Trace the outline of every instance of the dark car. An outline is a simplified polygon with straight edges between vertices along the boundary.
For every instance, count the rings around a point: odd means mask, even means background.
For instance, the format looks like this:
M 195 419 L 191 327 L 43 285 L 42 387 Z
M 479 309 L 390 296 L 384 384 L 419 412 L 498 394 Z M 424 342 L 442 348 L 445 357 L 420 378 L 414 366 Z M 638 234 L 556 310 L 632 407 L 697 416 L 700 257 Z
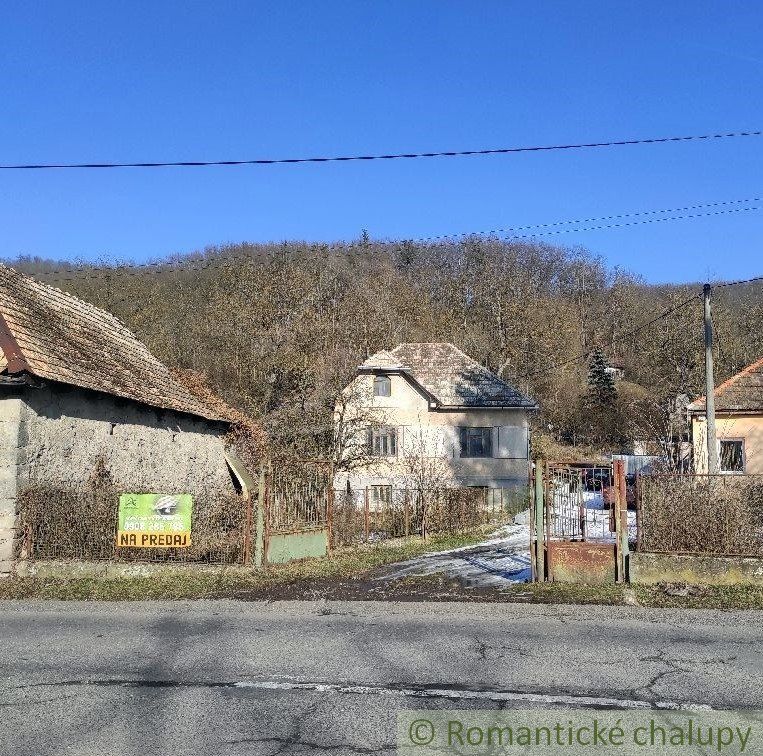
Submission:
M 635 474 L 629 474 L 625 476 L 626 488 L 626 504 L 629 509 L 635 509 L 636 505 L 636 478 Z M 602 491 L 602 496 L 603 502 L 606 506 L 611 508 L 615 504 L 616 498 L 615 489 L 613 485 L 607 485 Z
M 606 488 L 612 485 L 612 480 L 611 469 L 604 467 L 600 468 L 595 467 L 585 469 L 583 473 L 583 484 L 586 491 L 602 491 Z

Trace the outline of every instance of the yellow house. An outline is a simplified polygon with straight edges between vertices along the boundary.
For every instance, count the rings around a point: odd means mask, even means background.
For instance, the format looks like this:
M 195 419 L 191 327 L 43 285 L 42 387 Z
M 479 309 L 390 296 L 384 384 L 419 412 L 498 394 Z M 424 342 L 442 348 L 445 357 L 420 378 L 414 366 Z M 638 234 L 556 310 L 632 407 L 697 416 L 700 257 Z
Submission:
M 763 357 L 717 387 L 715 391 L 716 423 L 720 469 L 722 473 L 763 473 Z M 702 397 L 688 406 L 691 419 L 695 473 L 708 473 L 705 397 Z

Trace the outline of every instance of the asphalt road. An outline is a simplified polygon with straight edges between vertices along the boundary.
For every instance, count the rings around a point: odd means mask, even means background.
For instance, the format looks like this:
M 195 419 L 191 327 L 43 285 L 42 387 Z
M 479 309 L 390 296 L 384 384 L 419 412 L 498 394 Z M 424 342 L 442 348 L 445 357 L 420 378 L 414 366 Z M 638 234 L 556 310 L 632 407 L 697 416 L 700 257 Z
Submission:
M 394 753 L 396 712 L 406 709 L 439 708 L 480 709 L 550 707 L 664 706 L 761 707 L 763 612 L 662 611 L 621 607 L 561 607 L 502 604 L 417 604 L 276 602 L 272 603 L 178 602 L 133 604 L 0 602 L 0 754 L 97 754 L 101 756 L 177 754 Z

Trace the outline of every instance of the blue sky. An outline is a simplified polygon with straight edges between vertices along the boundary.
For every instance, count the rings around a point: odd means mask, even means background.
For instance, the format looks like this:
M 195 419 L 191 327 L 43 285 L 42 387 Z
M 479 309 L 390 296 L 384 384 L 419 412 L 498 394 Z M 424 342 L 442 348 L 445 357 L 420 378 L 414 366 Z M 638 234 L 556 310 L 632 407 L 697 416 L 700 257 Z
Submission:
M 763 5 L 751 2 L 410 2 L 133 2 L 5 2 L 0 9 L 0 163 L 253 158 L 480 148 L 763 129 Z M 374 238 L 413 238 L 763 196 L 763 137 L 719 141 L 553 153 L 342 164 L 149 170 L 0 172 L 0 260 L 26 253 L 62 259 L 114 258 L 139 260 L 235 241 L 355 239 L 365 227 Z M 756 212 L 565 235 L 555 240 L 584 247 L 655 282 L 763 274 L 763 208 Z

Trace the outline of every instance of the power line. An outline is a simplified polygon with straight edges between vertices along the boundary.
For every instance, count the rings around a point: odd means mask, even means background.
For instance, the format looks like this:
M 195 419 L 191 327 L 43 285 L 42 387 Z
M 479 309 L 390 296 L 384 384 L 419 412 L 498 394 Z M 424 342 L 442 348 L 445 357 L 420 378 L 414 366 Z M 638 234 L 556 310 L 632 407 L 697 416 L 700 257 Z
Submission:
M 409 241 L 426 242 L 476 236 L 502 235 L 525 230 L 551 228 L 566 225 L 571 225 L 603 221 L 617 220 L 643 216 L 691 211 L 700 209 L 759 202 L 763 202 L 763 198 L 757 197 L 705 203 L 681 207 L 662 209 L 656 209 L 580 219 L 568 220 L 522 226 L 509 227 L 475 232 L 448 234 L 416 238 Z
M 92 169 L 186 167 L 234 166 L 317 163 L 430 158 L 449 157 L 480 156 L 537 152 L 561 151 L 609 147 L 686 142 L 692 141 L 713 140 L 747 137 L 755 137 L 763 135 L 763 130 L 756 130 L 694 135 L 624 139 L 594 142 L 482 149 L 380 154 L 290 158 L 267 158 L 238 160 L 129 162 L 87 163 L 32 163 L 0 164 L 1 170 Z
M 688 298 L 668 308 L 653 318 L 646 322 L 641 324 L 634 329 L 623 334 L 619 334 L 619 338 L 624 341 L 630 337 L 634 337 L 641 331 L 678 310 L 702 296 L 702 292 L 698 292 Z M 515 377 L 513 380 L 517 382 L 528 380 L 541 374 L 556 370 L 569 364 L 589 357 L 600 347 L 596 346 L 575 355 L 563 361 L 527 374 Z
M 547 236 L 609 229 L 739 213 L 760 210 L 760 206 L 748 206 L 753 202 L 763 202 L 763 198 L 748 198 L 695 205 L 681 208 L 657 209 L 614 215 L 563 221 L 447 236 L 414 238 L 406 241 L 423 243 L 450 238 L 467 238 L 471 236 L 503 235 L 507 239 L 532 239 Z M 39 272 L 39 276 L 55 276 L 61 281 L 91 278 L 108 278 L 114 276 L 133 276 L 170 270 L 181 272 L 230 267 L 240 261 L 253 260 L 253 256 L 249 254 L 226 256 L 223 260 L 207 259 L 197 263 L 189 260 L 174 262 L 140 263 L 95 266 L 81 265 Z M 640 220 L 584 226 L 574 225 L 613 219 L 624 219 L 663 214 L 663 217 L 648 217 Z M 748 205 L 704 212 L 690 213 L 683 212 L 697 209 L 725 206 L 730 205 Z M 538 228 L 539 233 L 515 234 L 509 232 Z M 561 225 L 573 226 L 569 228 L 552 228 Z M 667 214 L 681 212 L 678 216 Z
M 759 276 L 751 278 L 742 280 L 738 280 L 725 282 L 720 282 L 712 284 L 712 287 L 715 288 L 725 287 L 758 282 L 763 281 L 763 276 Z

